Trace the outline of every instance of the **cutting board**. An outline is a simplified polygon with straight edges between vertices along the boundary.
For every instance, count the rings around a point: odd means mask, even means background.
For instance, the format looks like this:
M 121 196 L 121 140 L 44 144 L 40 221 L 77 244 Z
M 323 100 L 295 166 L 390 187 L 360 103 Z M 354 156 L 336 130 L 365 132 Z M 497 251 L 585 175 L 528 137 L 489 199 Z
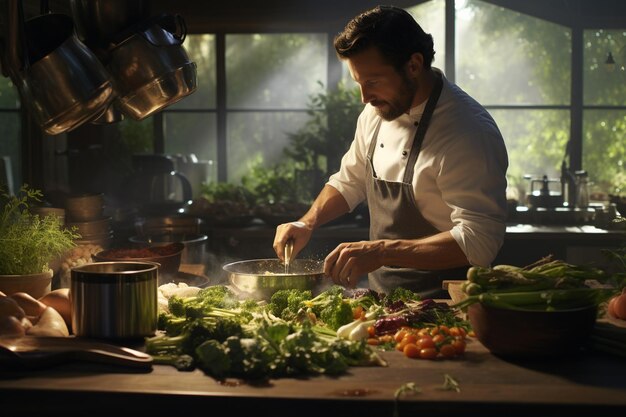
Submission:
M 7 368 L 18 369 L 33 369 L 44 368 L 68 362 L 87 362 L 131 368 L 135 370 L 148 370 L 152 369 L 153 358 L 148 354 L 130 348 L 92 340 L 73 337 L 46 337 L 24 336 L 22 337 L 0 337 L 0 365 Z

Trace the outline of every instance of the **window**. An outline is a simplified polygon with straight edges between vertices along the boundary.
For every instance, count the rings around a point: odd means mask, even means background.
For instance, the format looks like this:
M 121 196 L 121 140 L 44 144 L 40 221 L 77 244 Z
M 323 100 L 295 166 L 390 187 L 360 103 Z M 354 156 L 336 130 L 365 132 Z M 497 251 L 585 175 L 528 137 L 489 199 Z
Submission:
M 165 127 L 165 153 L 194 153 L 199 159 L 215 161 L 211 180 L 217 180 L 218 165 L 225 165 L 226 181 L 238 182 L 256 162 L 269 166 L 280 161 L 283 149 L 287 144 L 287 134 L 300 128 L 309 117 L 306 111 L 309 97 L 325 88 L 327 76 L 327 34 L 226 34 L 225 39 L 225 51 L 223 59 L 225 64 L 224 97 L 218 97 L 216 66 L 216 35 L 189 35 L 185 45 L 190 56 L 198 65 L 198 91 L 163 112 Z M 225 139 L 222 145 L 218 136 L 220 129 L 225 132 Z M 220 126 L 219 112 L 225 113 L 224 126 Z M 220 159 L 220 146 L 224 146 L 225 158 Z
M 0 171 L 0 185 L 7 191 L 17 191 L 22 182 L 21 169 L 22 165 L 21 156 L 21 141 L 18 140 L 21 130 L 20 105 L 17 91 L 9 78 L 4 78 L 0 77 L 0 159 Z M 7 188 L 4 184 L 4 177 L 12 181 Z
M 585 30 L 584 35 L 584 48 L 583 71 L 584 83 L 583 98 L 584 102 L 583 115 L 583 167 L 590 173 L 591 191 L 602 191 L 617 195 L 624 194 L 626 190 L 626 137 L 626 30 Z M 609 51 L 615 64 L 606 64 Z
M 544 175 L 556 179 L 560 178 L 560 170 L 570 135 L 571 65 L 571 29 L 476 0 L 457 2 L 456 17 L 456 83 L 487 108 L 498 124 L 507 145 L 510 163 L 508 174 L 509 184 L 522 197 L 530 185 L 523 177 L 540 178 Z
M 494 1 L 468 0 L 429 0 L 407 8 L 425 30 L 434 36 L 436 54 L 433 65 L 449 73 L 454 82 L 484 105 L 496 119 L 506 141 L 510 159 L 509 184 L 523 194 L 530 186 L 523 176 L 558 178 L 568 141 L 573 142 L 580 158 L 574 158 L 575 168 L 588 170 L 592 190 L 621 194 L 626 190 L 626 140 L 626 29 L 586 28 L 570 27 L 494 5 Z M 197 66 L 199 86 L 196 92 L 160 113 L 140 122 L 125 120 L 119 126 L 125 152 L 163 152 L 169 154 L 194 154 L 200 159 L 214 162 L 208 179 L 236 182 L 256 164 L 270 165 L 280 161 L 290 133 L 298 131 L 311 117 L 307 107 L 310 97 L 328 88 L 329 66 L 340 65 L 334 58 L 331 33 L 207 33 L 186 36 L 185 48 Z M 14 185 L 21 184 L 22 161 L 21 120 L 18 94 L 8 78 L 0 78 L 0 156 L 10 156 Z M 582 48 L 582 67 L 572 68 L 573 48 L 576 54 Z M 455 26 L 446 28 L 446 18 L 454 3 Z M 348 87 L 355 87 L 344 65 L 341 77 Z M 606 65 L 609 51 L 615 64 L 611 67 Z M 582 39 L 582 45 L 572 45 L 572 39 Z M 564 5 L 564 13 L 577 13 Z M 455 62 L 454 68 L 446 68 L 446 63 Z M 582 80 L 581 85 L 573 85 L 572 80 Z

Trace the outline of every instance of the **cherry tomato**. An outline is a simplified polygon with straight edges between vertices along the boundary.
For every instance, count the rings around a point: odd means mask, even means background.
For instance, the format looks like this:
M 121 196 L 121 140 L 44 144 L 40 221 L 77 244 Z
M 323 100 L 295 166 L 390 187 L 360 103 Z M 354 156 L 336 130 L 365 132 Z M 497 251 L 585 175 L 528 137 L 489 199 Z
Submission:
M 418 330 L 418 335 L 421 336 L 426 336 L 426 335 L 430 336 L 430 329 L 428 328 L 423 328 Z
M 353 309 L 353 319 L 356 320 L 361 318 L 362 314 L 364 314 L 364 310 L 362 306 L 359 305 Z
M 465 340 L 461 339 L 455 339 L 451 344 L 454 348 L 456 352 L 457 355 L 463 354 L 466 348 L 466 344 Z
M 402 340 L 405 344 L 409 343 L 414 344 L 417 342 L 418 338 L 419 337 L 414 334 L 410 333 L 407 333 Z
M 434 359 L 437 357 L 438 353 L 436 349 L 433 347 L 429 347 L 431 348 L 422 348 L 420 351 L 420 358 L 425 359 Z
M 377 338 L 383 343 L 390 343 L 394 341 L 393 336 L 391 335 L 383 335 Z
M 422 337 L 421 337 L 417 340 L 416 345 L 421 349 L 431 348 L 435 348 L 435 344 L 433 341 L 432 337 L 428 336 L 424 336 Z
M 451 327 L 450 330 L 449 334 L 452 336 L 464 336 L 465 334 L 462 328 L 458 327 Z
M 443 325 L 440 325 L 438 329 L 439 330 L 439 334 L 448 335 L 450 334 L 450 330 L 447 326 Z
M 409 343 L 404 346 L 403 352 L 406 357 L 416 359 L 414 358 L 419 358 L 421 357 L 420 352 L 420 350 L 415 343 Z
M 370 345 L 379 345 L 380 343 L 379 339 L 375 338 L 368 338 L 367 340 L 367 344 Z
M 401 329 L 397 331 L 394 336 L 394 340 L 398 343 L 402 341 L 402 340 L 406 334 L 406 330 Z
M 441 346 L 440 345 L 439 352 L 442 356 L 446 358 L 450 358 L 456 356 L 457 354 L 456 348 L 451 344 L 447 343 Z
M 438 334 L 432 337 L 432 341 L 437 345 L 442 343 L 446 340 L 446 336 L 442 334 Z
M 375 327 L 373 326 L 368 326 L 367 330 L 370 337 L 375 337 L 376 335 Z

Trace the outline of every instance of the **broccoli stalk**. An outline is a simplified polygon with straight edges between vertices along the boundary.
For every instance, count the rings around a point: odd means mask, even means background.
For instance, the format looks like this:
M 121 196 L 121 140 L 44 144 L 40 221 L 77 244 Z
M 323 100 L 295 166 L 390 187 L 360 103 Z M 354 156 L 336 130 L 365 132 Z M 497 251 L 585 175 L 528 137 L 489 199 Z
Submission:
M 185 354 L 179 355 L 154 355 L 153 358 L 155 364 L 159 364 L 168 365 L 174 366 L 178 371 L 184 371 L 188 372 L 193 371 L 196 367 L 195 361 L 193 357 L 189 355 Z
M 196 348 L 205 341 L 213 339 L 223 342 L 228 337 L 232 335 L 242 336 L 244 333 L 241 323 L 234 317 L 230 318 L 226 317 L 204 317 L 202 318 L 188 320 L 179 334 L 174 336 L 166 335 L 158 335 L 146 339 L 146 352 L 154 356 L 187 354 L 193 356 Z

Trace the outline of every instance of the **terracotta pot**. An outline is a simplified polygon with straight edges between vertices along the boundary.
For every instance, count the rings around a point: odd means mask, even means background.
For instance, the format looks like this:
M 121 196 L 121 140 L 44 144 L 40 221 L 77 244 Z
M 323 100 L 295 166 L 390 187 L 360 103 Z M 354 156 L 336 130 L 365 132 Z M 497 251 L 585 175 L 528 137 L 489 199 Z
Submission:
M 7 296 L 18 292 L 23 292 L 27 293 L 33 297 L 38 299 L 51 291 L 51 283 L 54 271 L 50 270 L 49 271 L 36 274 L 18 275 L 0 275 L 0 291 L 7 295 Z

